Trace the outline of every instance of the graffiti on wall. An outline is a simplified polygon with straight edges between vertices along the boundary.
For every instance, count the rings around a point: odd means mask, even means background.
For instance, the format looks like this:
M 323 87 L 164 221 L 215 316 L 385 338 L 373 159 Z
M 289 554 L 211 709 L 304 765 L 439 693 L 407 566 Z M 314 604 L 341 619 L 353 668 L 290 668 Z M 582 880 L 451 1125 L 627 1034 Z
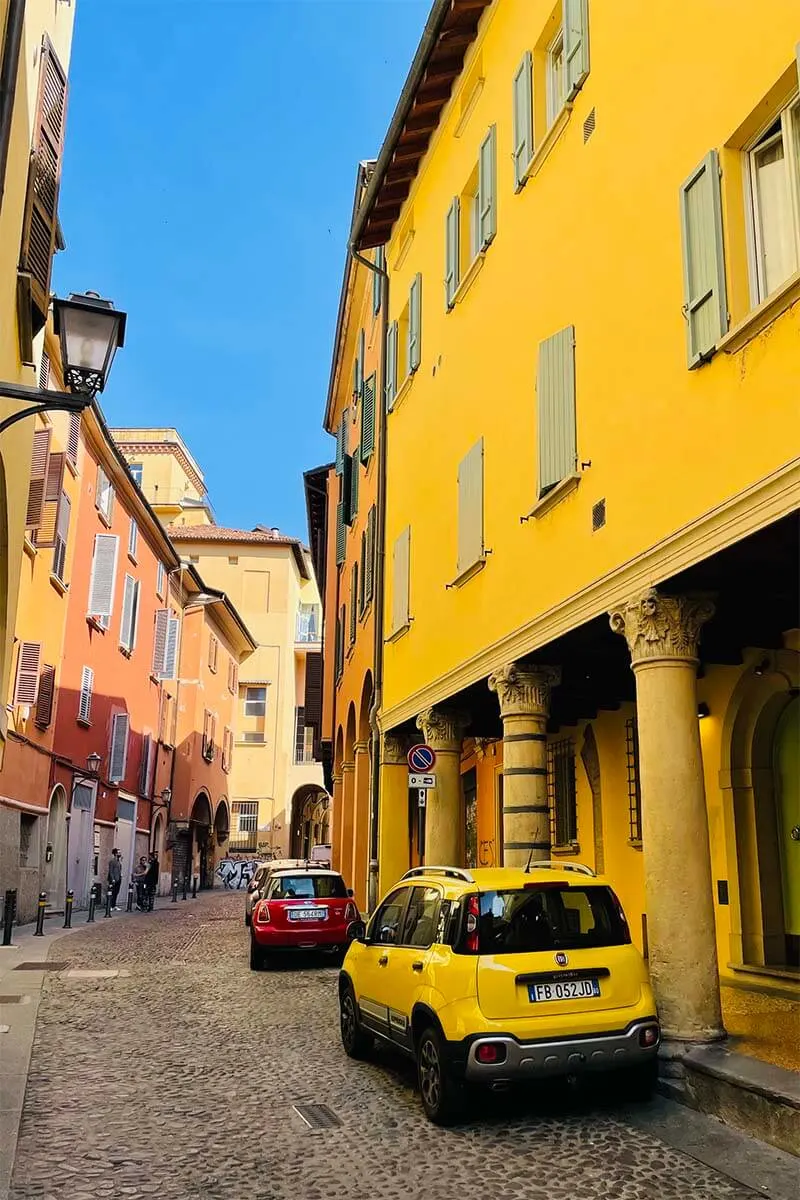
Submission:
M 258 860 L 229 858 L 220 861 L 216 869 L 216 873 L 220 878 L 225 888 L 231 890 L 239 890 L 250 882 L 259 864 Z

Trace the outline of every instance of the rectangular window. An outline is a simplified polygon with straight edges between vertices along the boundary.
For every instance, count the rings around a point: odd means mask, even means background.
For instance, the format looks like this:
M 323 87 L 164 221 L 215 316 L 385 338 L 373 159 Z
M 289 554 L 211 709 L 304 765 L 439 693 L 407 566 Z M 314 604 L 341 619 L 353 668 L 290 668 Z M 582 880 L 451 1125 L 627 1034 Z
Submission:
M 565 99 L 572 99 L 581 87 L 589 71 L 588 0 L 564 0 L 563 51 L 563 64 Z
M 358 337 L 356 355 L 354 360 L 353 373 L 353 402 L 356 407 L 361 400 L 364 375 L 365 341 L 365 331 L 361 329 Z M 355 419 L 355 409 L 353 416 Z
M 364 582 L 364 597 L 365 605 L 369 603 L 373 597 L 374 581 L 375 546 L 376 524 L 376 508 L 373 504 L 369 510 L 367 518 L 365 563 L 363 568 Z
M 304 756 L 305 738 L 305 714 L 303 706 L 297 706 L 295 716 L 295 737 L 294 760 L 295 764 L 301 764 L 306 761 Z
M 542 498 L 558 483 L 576 471 L 577 463 L 575 373 L 575 332 L 573 326 L 569 326 L 540 343 L 537 373 L 538 497 Z
M 751 150 L 748 157 L 751 205 L 751 222 L 755 251 L 757 300 L 763 301 L 800 268 L 800 99 L 784 110 Z
M 93 671 L 89 666 L 83 666 L 79 699 L 78 721 L 89 724 L 91 717 L 91 709 L 93 690 L 93 682 L 94 678 Z
M 69 420 L 69 427 L 67 443 L 67 459 L 73 467 L 77 467 L 80 437 L 80 425 L 81 419 L 79 413 L 71 413 Z
M 119 783 L 124 781 L 126 772 L 130 723 L 127 713 L 118 713 L 113 716 L 109 758 L 109 780 L 113 783 Z
M 142 742 L 138 788 L 139 794 L 147 799 L 151 796 L 152 788 L 152 771 L 154 748 L 153 738 L 149 733 L 142 737 Z
M 350 485 L 350 497 L 348 509 L 349 523 L 351 527 L 358 512 L 359 480 L 360 458 L 359 447 L 356 447 L 353 454 L 350 459 L 351 464 L 350 469 L 349 481 Z
M 138 526 L 135 520 L 131 519 L 129 528 L 128 549 L 128 555 L 135 560 L 138 546 Z
M 492 126 L 484 138 L 480 148 L 479 161 L 479 186 L 478 190 L 479 218 L 478 236 L 481 250 L 486 248 L 495 236 L 497 219 L 496 156 L 496 127 Z
M 548 126 L 552 124 L 561 111 L 566 98 L 566 82 L 564 60 L 564 43 L 563 28 L 560 28 L 547 50 L 547 68 L 546 72 L 547 100 L 547 116 Z
M 481 438 L 471 449 L 460 463 L 458 470 L 458 553 L 457 572 L 459 576 L 484 559 L 484 551 L 483 440 Z
M 97 618 L 110 618 L 113 611 L 119 539 L 116 535 L 106 534 L 96 534 L 94 542 L 94 548 L 87 615 Z
M 266 712 L 266 686 L 247 686 L 245 690 L 244 712 L 246 717 L 264 717 Z
M 409 610 L 410 578 L 410 539 L 411 531 L 409 526 L 404 529 L 395 540 L 393 551 L 393 558 L 392 619 L 392 633 L 396 633 L 408 626 L 410 617 Z
M 110 522 L 113 507 L 114 493 L 112 485 L 102 466 L 98 464 L 96 488 L 96 498 L 95 502 L 97 510 L 100 512 L 107 522 Z
M 24 641 L 19 644 L 16 677 L 14 691 L 14 705 L 30 707 L 36 703 L 39 683 L 39 675 L 42 652 L 42 644 L 37 642 L 28 642 Z
M 38 818 L 32 814 L 21 812 L 20 817 L 20 837 L 19 864 L 21 868 L 36 868 L 39 864 L 39 852 Z
M 480 897 L 480 952 L 500 954 L 589 950 L 629 944 L 630 936 L 610 888 L 595 884 L 555 884 L 548 881 L 538 888 L 533 881 L 527 888 L 483 893 Z M 531 990 L 538 985 L 532 982 L 527 985 Z
M 120 645 L 126 652 L 131 652 L 135 645 L 138 620 L 139 598 L 139 581 L 126 573 L 124 581 L 123 604 L 120 631 Z
M 66 455 L 60 452 L 56 453 L 50 452 L 48 461 L 41 521 L 34 535 L 35 544 L 39 547 L 55 547 L 63 485 Z
M 128 468 L 131 476 L 136 485 L 141 488 L 143 477 L 143 464 L 139 463 L 129 463 Z
M 350 646 L 354 644 L 357 631 L 359 572 L 358 562 L 353 562 L 351 570 L 350 606 L 349 642 Z
M 571 737 L 547 744 L 547 782 L 551 824 L 551 838 L 554 846 L 569 846 L 577 842 L 577 809 L 575 755 L 575 743 Z
M 63 583 L 65 578 L 66 557 L 71 510 L 71 503 L 69 497 L 66 493 L 62 493 L 58 514 L 53 560 L 53 574 Z
M 320 607 L 315 604 L 301 603 L 297 609 L 295 642 L 303 644 L 320 642 L 321 638 L 321 618 Z
M 394 321 L 387 329 L 386 338 L 386 410 L 391 412 L 397 392 L 398 380 L 398 354 L 399 332 L 398 322 Z
M 234 659 L 230 658 L 228 661 L 228 674 L 227 683 L 229 692 L 234 695 L 238 692 L 238 666 Z
M 341 566 L 344 561 L 346 553 L 346 527 L 344 518 L 345 516 L 345 501 L 341 499 L 337 502 L 336 511 L 336 562 L 337 566 Z
M 638 733 L 636 719 L 633 717 L 626 720 L 626 760 L 629 806 L 629 838 L 631 842 L 641 843 L 642 833 L 641 793 L 640 784 Z
M 232 825 L 229 844 L 230 850 L 237 852 L 255 851 L 257 847 L 258 807 L 258 801 L 233 801 L 231 805 L 232 819 Z
M 43 517 L 45 492 L 50 453 L 51 429 L 38 429 L 34 432 L 25 526 L 27 530 L 36 530 L 41 526 Z
M 232 731 L 229 727 L 225 727 L 223 735 L 222 754 L 222 769 L 227 773 L 231 771 L 233 744 L 233 736 Z
M 217 638 L 214 634 L 210 634 L 208 654 L 208 663 L 209 669 L 214 673 L 218 672 L 217 671 L 219 644 Z
M 159 562 L 157 565 L 157 577 L 156 590 L 157 594 L 161 599 L 165 599 L 166 573 L 166 569 L 163 563 Z

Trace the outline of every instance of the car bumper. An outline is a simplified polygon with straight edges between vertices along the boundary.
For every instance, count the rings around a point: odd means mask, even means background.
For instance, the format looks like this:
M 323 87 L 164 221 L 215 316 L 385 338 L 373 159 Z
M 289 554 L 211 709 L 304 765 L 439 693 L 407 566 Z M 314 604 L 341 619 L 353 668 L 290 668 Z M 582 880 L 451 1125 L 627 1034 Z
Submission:
M 657 1054 L 660 1036 L 651 1047 L 640 1045 L 640 1033 L 645 1029 L 659 1027 L 656 1018 L 636 1020 L 624 1030 L 609 1033 L 593 1034 L 561 1040 L 521 1042 L 512 1036 L 501 1034 L 472 1037 L 468 1045 L 454 1050 L 452 1064 L 455 1070 L 470 1082 L 493 1084 L 621 1069 L 641 1065 L 653 1060 Z M 487 1043 L 497 1044 L 500 1051 L 505 1050 L 505 1058 L 502 1062 L 484 1063 L 477 1059 L 478 1046 Z
M 266 950 L 273 951 L 307 951 L 316 949 L 333 951 L 339 949 L 344 950 L 350 945 L 345 927 L 338 927 L 322 930 L 272 931 L 252 924 L 253 936 L 257 945 Z

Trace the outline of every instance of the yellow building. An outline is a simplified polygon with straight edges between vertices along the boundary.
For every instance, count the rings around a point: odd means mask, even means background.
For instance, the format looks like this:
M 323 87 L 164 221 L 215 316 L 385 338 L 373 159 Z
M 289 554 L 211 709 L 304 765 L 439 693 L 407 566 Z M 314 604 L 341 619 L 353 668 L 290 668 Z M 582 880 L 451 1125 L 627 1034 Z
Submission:
M 224 592 L 239 612 L 257 647 L 241 668 L 238 679 L 238 709 L 234 725 L 235 747 L 230 776 L 231 820 L 230 852 L 275 857 L 306 854 L 314 844 L 329 842 L 328 802 L 318 755 L 321 718 L 321 604 L 308 552 L 301 542 L 273 528 L 233 529 L 216 525 L 206 494 L 202 473 L 175 429 L 118 429 L 111 432 L 144 493 L 165 526 L 181 558 L 193 564 L 206 583 Z
M 380 875 L 382 891 L 412 862 L 520 863 L 532 858 L 578 858 L 610 874 L 649 958 L 667 1038 L 701 1042 L 721 1036 L 720 977 L 730 1026 L 743 988 L 779 987 L 795 997 L 800 971 L 800 867 L 798 570 L 800 299 L 800 108 L 796 54 L 800 17 L 794 0 L 767 0 L 757 9 L 699 2 L 680 21 L 673 6 L 574 0 L 437 0 L 351 231 L 353 249 L 365 256 L 384 244 L 390 280 L 384 392 L 387 406 L 385 658 L 381 715 Z M 404 751 L 412 738 L 428 740 L 439 755 L 423 821 L 409 795 Z M 778 1061 L 783 1051 L 762 1031 L 757 1051 Z
M 0 79 L 12 79 L 11 104 L 0 98 L 0 421 L 18 411 L 21 405 L 3 398 L 1 382 L 37 386 L 43 347 L 43 331 L 49 306 L 52 257 L 62 244 L 58 216 L 58 197 L 67 103 L 67 77 L 75 7 L 46 0 L 0 0 Z M 27 502 L 35 424 L 33 418 L 18 422 L 0 436 L 0 694 L 7 696 L 12 662 L 12 643 L 20 583 Z M 5 746 L 7 716 L 4 704 L 0 709 L 0 756 Z

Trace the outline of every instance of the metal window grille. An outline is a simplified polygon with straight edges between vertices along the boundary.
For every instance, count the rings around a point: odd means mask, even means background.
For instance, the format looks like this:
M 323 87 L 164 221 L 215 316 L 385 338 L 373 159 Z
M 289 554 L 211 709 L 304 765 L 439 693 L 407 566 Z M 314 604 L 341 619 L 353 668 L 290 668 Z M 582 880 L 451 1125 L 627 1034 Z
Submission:
M 575 744 L 571 737 L 547 744 L 547 782 L 551 824 L 551 839 L 553 844 L 559 846 L 569 845 L 577 841 L 576 765 Z
M 629 835 L 631 841 L 640 842 L 642 838 L 641 795 L 640 781 L 638 732 L 635 716 L 626 720 L 625 728 L 626 734 L 626 759 L 629 806 Z
M 254 851 L 257 846 L 258 801 L 233 801 L 232 806 L 233 825 L 229 844 L 231 850 L 240 851 Z

